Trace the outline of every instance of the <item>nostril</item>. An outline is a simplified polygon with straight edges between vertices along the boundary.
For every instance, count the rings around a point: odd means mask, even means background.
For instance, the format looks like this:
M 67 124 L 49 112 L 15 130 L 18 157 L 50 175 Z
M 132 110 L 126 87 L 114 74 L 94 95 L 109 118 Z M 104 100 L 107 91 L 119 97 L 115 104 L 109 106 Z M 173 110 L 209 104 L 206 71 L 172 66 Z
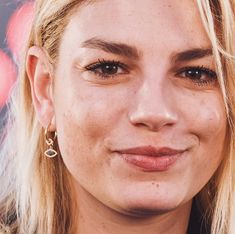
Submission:
M 140 123 L 136 123 L 135 125 L 135 123 L 133 124 L 137 127 L 147 127 L 146 124 Z

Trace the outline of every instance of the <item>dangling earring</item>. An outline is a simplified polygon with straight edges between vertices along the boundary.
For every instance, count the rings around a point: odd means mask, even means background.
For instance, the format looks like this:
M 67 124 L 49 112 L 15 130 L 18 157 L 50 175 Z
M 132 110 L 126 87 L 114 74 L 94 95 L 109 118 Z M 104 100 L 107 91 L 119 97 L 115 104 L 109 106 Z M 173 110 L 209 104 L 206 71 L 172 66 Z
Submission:
M 48 132 L 49 124 L 45 130 L 45 139 L 46 143 L 49 148 L 44 152 L 44 154 L 46 157 L 53 158 L 57 156 L 58 154 L 56 150 L 54 148 L 54 141 L 56 140 L 57 134 L 55 130 L 54 135 L 54 137 L 52 138 L 47 135 L 49 135 Z

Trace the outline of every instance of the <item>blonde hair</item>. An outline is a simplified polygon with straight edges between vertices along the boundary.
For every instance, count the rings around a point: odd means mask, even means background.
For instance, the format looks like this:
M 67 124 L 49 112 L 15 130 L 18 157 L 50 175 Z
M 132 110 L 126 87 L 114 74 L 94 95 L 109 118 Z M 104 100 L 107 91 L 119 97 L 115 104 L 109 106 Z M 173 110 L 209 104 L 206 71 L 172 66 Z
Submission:
M 21 67 L 18 81 L 9 111 L 9 132 L 0 155 L 0 232 L 25 234 L 27 233 L 62 234 L 75 233 L 77 228 L 76 211 L 77 207 L 71 182 L 71 176 L 66 168 L 60 155 L 55 159 L 48 159 L 43 154 L 46 147 L 44 141 L 44 131 L 37 120 L 32 102 L 29 80 L 26 73 L 25 63 Z M 222 163 L 215 174 L 195 198 L 201 210 L 205 224 L 209 226 L 211 234 L 230 234 L 235 233 L 232 220 L 235 215 L 235 193 L 234 189 L 235 161 L 234 127 L 235 119 L 235 101 L 233 93 L 235 89 L 235 64 L 234 60 L 235 48 L 235 5 L 234 0 L 197 0 L 198 6 L 205 29 L 211 42 L 215 59 L 219 81 L 228 117 L 228 142 L 226 146 L 226 152 Z M 75 9 L 88 1 L 84 0 L 57 0 L 53 1 L 45 0 L 36 0 L 36 14 L 26 50 L 32 46 L 36 45 L 44 48 L 48 55 L 52 64 L 56 64 L 61 37 L 68 22 Z M 56 145 L 57 151 L 59 152 L 58 146 Z

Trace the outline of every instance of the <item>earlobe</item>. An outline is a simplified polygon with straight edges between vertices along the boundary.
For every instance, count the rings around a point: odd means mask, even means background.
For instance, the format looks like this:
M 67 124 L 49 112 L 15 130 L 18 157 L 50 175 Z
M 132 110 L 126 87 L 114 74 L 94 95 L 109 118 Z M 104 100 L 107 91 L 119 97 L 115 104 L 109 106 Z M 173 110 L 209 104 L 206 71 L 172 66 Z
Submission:
M 55 128 L 55 120 L 52 124 L 52 119 L 55 119 L 53 97 L 53 69 L 48 57 L 46 53 L 41 47 L 33 46 L 28 50 L 26 64 L 26 70 L 28 78 L 30 82 L 31 89 L 31 93 L 34 107 L 39 121 L 45 129 L 50 122 L 51 124 L 50 130 L 53 131 Z

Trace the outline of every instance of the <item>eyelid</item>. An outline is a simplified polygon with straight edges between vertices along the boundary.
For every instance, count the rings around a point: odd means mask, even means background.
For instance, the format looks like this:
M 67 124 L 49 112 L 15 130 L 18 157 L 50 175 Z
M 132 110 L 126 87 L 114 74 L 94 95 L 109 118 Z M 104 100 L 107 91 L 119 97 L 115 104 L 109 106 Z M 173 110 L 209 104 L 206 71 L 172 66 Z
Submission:
M 217 74 L 214 70 L 209 68 L 202 65 L 203 66 L 187 66 L 179 69 L 175 72 L 176 78 L 180 79 L 188 85 L 190 85 L 186 87 L 198 87 L 201 89 L 215 87 L 216 84 L 218 84 L 217 79 Z M 194 71 L 199 71 L 199 73 L 194 73 L 196 72 Z M 189 71 L 193 71 L 192 73 L 190 72 L 189 74 Z
M 94 62 L 90 63 L 89 64 L 85 66 L 85 64 L 81 69 L 82 71 L 87 73 L 90 74 L 87 78 L 88 79 L 96 81 L 109 83 L 110 82 L 117 82 L 117 83 L 124 80 L 128 80 L 127 76 L 131 73 L 131 68 L 127 64 L 122 62 L 118 60 L 104 59 L 98 59 Z M 113 65 L 117 68 L 116 72 L 112 73 L 107 72 L 103 70 L 107 65 L 112 67 Z
M 88 65 L 84 67 L 86 71 L 87 70 L 97 69 L 103 65 L 108 64 L 112 64 L 120 67 L 126 71 L 127 71 L 129 67 L 125 64 L 117 60 L 113 60 L 97 59 L 99 60 L 95 62 Z
M 177 69 L 176 75 L 177 74 L 190 70 L 200 70 L 204 72 L 206 72 L 213 76 L 217 77 L 217 76 L 216 72 L 212 69 L 208 68 L 204 66 L 187 66 L 182 68 L 181 67 L 178 71 Z

